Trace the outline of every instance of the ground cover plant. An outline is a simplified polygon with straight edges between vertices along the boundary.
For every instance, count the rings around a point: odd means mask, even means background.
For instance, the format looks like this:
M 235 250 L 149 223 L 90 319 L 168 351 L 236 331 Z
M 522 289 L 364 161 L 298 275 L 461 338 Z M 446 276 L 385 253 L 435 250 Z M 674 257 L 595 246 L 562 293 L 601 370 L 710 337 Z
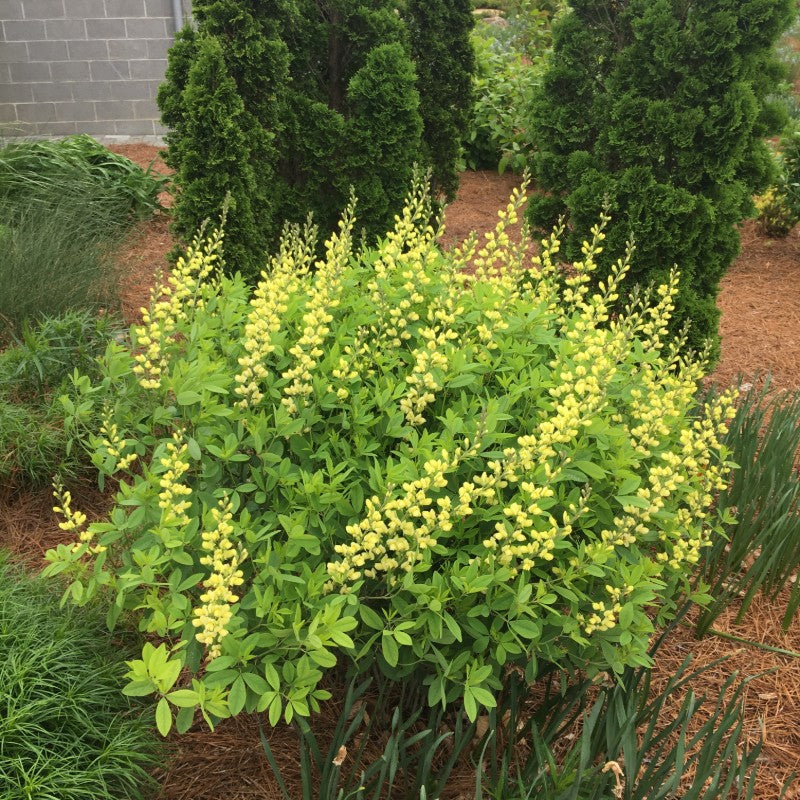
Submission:
M 74 309 L 96 308 L 113 301 L 112 253 L 135 220 L 153 213 L 159 207 L 158 194 L 163 190 L 165 180 L 112 153 L 86 135 L 53 142 L 24 141 L 9 143 L 0 150 L 0 242 L 4 253 L 0 268 L 0 340 L 7 340 L 10 330 L 18 331 L 24 320 L 43 314 L 55 315 Z
M 2 747 L 0 762 L 0 783 L 3 800 L 55 799 L 60 800 L 140 800 L 149 796 L 155 785 L 148 772 L 156 763 L 160 748 L 152 727 L 122 694 L 125 649 L 111 639 L 97 610 L 60 608 L 58 587 L 39 578 L 30 577 L 8 563 L 5 555 L 0 552 L 0 740 Z
M 672 332 L 690 322 L 689 344 L 700 349 L 708 338 L 716 339 L 719 314 L 715 302 L 721 277 L 739 250 L 737 223 L 753 213 L 751 195 L 768 187 L 772 163 L 762 137 L 780 132 L 784 119 L 777 104 L 767 100 L 782 76 L 772 45 L 795 15 L 792 0 L 674 2 L 670 0 L 633 0 L 627 2 L 576 0 L 555 28 L 554 54 L 531 114 L 532 139 L 537 147 L 533 162 L 538 192 L 531 203 L 530 220 L 534 228 L 546 230 L 564 213 L 569 227 L 567 254 L 574 258 L 604 203 L 616 218 L 609 230 L 610 253 L 615 253 L 632 234 L 638 241 L 638 255 L 632 278 L 645 284 L 662 280 L 674 264 L 680 264 L 683 277 Z
M 327 671 L 354 680 L 363 675 L 420 688 L 430 710 L 459 711 L 470 721 L 495 704 L 506 670 L 518 667 L 530 680 L 553 669 L 584 669 L 591 675 L 651 664 L 647 653 L 654 622 L 669 619 L 719 521 L 712 502 L 726 467 L 721 437 L 733 398 L 727 393 L 704 408 L 694 399 L 703 364 L 684 359 L 666 334 L 678 277 L 631 302 L 626 314 L 609 317 L 631 253 L 620 259 L 613 278 L 594 294 L 588 288 L 604 236 L 599 225 L 569 279 L 556 268 L 557 234 L 545 243 L 537 273 L 524 269 L 525 245 L 511 245 L 505 227 L 515 221 L 523 196 L 519 192 L 482 248 L 473 241 L 448 256 L 437 248 L 430 197 L 417 186 L 395 228 L 375 249 L 354 250 L 352 207 L 315 265 L 313 230 L 291 229 L 254 292 L 239 278 L 218 274 L 222 232 L 198 239 L 154 297 L 129 346 L 111 345 L 100 382 L 76 381 L 85 413 L 101 413 L 104 425 L 89 441 L 101 476 L 122 481 L 110 519 L 87 526 L 66 495 L 57 504 L 76 542 L 50 551 L 48 573 L 70 575 L 69 596 L 78 603 L 109 592 L 109 623 L 136 607 L 142 629 L 160 637 L 130 663 L 128 693 L 156 696 L 158 729 L 188 729 L 198 707 L 209 723 L 252 709 L 266 712 L 270 723 L 303 721 L 330 697 L 321 682 Z

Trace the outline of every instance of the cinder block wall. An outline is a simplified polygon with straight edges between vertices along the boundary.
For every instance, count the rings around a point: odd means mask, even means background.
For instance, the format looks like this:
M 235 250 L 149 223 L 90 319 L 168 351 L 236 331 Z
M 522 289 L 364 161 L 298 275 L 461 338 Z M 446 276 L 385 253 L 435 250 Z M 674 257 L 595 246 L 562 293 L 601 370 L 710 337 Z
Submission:
M 97 136 L 116 135 L 146 138 L 163 134 L 155 98 L 166 68 L 166 54 L 174 35 L 171 0 L 0 0 L 0 136 L 57 136 L 83 132 Z

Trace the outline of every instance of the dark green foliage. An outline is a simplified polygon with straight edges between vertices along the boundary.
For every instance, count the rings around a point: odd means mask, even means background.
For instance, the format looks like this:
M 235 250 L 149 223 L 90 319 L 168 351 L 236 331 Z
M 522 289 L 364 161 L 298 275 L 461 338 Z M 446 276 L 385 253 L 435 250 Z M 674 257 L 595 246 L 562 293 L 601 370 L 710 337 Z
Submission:
M 415 160 L 419 154 L 422 122 L 418 113 L 419 97 L 415 86 L 416 78 L 413 66 L 399 43 L 377 46 L 369 54 L 364 65 L 349 82 L 347 96 L 350 117 L 347 122 L 346 135 L 350 145 L 345 171 L 358 199 L 358 213 L 371 239 L 388 230 L 394 216 L 402 206 L 403 200 L 412 181 Z
M 10 567 L 0 553 L 0 788 L 3 800 L 130 800 L 151 796 L 155 784 L 148 772 L 159 762 L 159 749 L 153 732 L 120 692 L 126 652 L 110 639 L 101 616 L 85 609 L 61 609 L 55 588 Z
M 260 225 L 254 213 L 253 201 L 257 193 L 257 180 L 250 158 L 250 149 L 244 122 L 244 107 L 233 80 L 228 73 L 219 41 L 213 37 L 201 35 L 195 39 L 195 55 L 182 96 L 185 141 L 194 143 L 182 150 L 176 181 L 182 190 L 174 212 L 174 229 L 183 239 L 190 239 L 204 219 L 218 217 L 224 197 L 230 195 L 230 206 L 227 217 L 225 251 L 227 259 L 245 275 L 256 276 L 261 270 L 261 254 L 265 249 L 264 226 Z
M 275 219 L 275 205 L 283 190 L 275 174 L 277 154 L 273 141 L 282 131 L 282 112 L 288 75 L 288 51 L 277 31 L 286 2 L 259 3 L 257 8 L 237 0 L 214 0 L 194 3 L 193 13 L 198 23 L 198 32 L 187 27 L 179 33 L 170 51 L 165 83 L 159 88 L 158 101 L 164 123 L 172 129 L 166 138 L 169 148 L 165 161 L 176 170 L 176 182 L 180 190 L 175 207 L 175 230 L 184 241 L 192 236 L 206 218 L 218 218 L 225 197 L 230 193 L 231 201 L 226 232 L 226 252 L 231 271 L 239 270 L 251 277 L 258 275 L 267 245 L 275 236 L 280 223 Z
M 198 31 L 182 31 L 170 53 L 167 80 L 158 93 L 164 123 L 170 127 L 168 163 L 176 168 L 181 194 L 178 200 L 176 230 L 186 239 L 207 216 L 216 216 L 228 190 L 233 202 L 226 233 L 227 268 L 257 275 L 264 252 L 275 240 L 284 220 L 302 222 L 311 210 L 323 233 L 334 228 L 353 186 L 359 199 L 358 220 L 372 236 L 385 231 L 401 206 L 414 163 L 437 165 L 434 178 L 443 192 L 450 195 L 456 186 L 454 170 L 461 117 L 466 113 L 472 57 L 467 38 L 471 18 L 464 0 L 443 3 L 437 18 L 448 24 L 437 47 L 437 88 L 431 85 L 432 64 L 418 81 L 405 16 L 391 0 L 357 0 L 273 0 L 255 5 L 238 0 L 205 0 L 194 5 Z M 219 43 L 211 81 L 208 63 L 202 76 L 194 71 L 209 38 Z M 428 91 L 424 130 L 420 112 L 419 91 Z M 430 49 L 421 36 L 417 35 L 417 47 Z M 436 112 L 434 98 L 448 113 Z M 221 124 L 222 109 L 226 109 L 228 124 Z M 225 176 L 202 177 L 213 170 Z M 232 82 L 220 82 L 224 72 Z
M 475 70 L 475 57 L 469 38 L 474 22 L 470 0 L 408 0 L 406 12 L 413 56 L 419 78 L 420 110 L 424 125 L 423 140 L 428 163 L 432 165 L 433 191 L 452 201 L 458 185 L 456 166 L 460 148 L 459 142 L 469 123 L 472 107 L 472 76 Z
M 674 322 L 676 329 L 690 320 L 689 344 L 700 349 L 710 337 L 715 358 L 718 314 L 715 302 L 720 278 L 739 250 L 736 223 L 753 212 L 751 194 L 769 184 L 771 169 L 769 155 L 761 139 L 781 121 L 766 99 L 780 75 L 770 49 L 790 19 L 791 0 L 628 0 L 573 0 L 570 12 L 556 25 L 553 61 L 534 104 L 532 140 L 538 144 L 533 164 L 539 192 L 531 201 L 530 220 L 536 230 L 548 230 L 559 214 L 566 213 L 569 229 L 567 252 L 573 258 L 606 202 L 613 218 L 606 245 L 606 266 L 623 252 L 625 242 L 632 234 L 638 247 L 633 279 L 646 284 L 663 280 L 674 263 L 681 269 L 681 288 Z

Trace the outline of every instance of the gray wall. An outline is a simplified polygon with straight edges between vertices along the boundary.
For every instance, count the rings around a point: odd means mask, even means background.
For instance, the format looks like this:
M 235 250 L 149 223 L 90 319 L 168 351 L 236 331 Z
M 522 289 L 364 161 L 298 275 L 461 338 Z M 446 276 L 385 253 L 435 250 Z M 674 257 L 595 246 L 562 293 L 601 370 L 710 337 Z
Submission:
M 83 132 L 97 136 L 117 135 L 143 139 L 163 134 L 155 99 L 157 89 L 164 77 L 167 50 L 174 34 L 171 0 L 0 0 L 0 136 L 58 136 Z

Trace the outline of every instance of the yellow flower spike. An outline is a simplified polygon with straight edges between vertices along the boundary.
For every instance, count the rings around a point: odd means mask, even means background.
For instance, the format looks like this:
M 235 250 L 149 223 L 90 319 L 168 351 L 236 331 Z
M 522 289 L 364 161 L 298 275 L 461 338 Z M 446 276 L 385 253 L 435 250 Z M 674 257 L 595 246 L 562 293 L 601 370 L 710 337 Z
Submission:
M 212 572 L 201 584 L 208 590 L 200 596 L 201 605 L 192 612 L 192 625 L 198 629 L 195 635 L 196 639 L 207 647 L 209 661 L 221 655 L 221 642 L 228 634 L 227 626 L 233 615 L 232 606 L 240 599 L 233 589 L 244 584 L 244 574 L 240 567 L 248 555 L 247 551 L 239 546 L 234 547 L 229 537 L 235 533 L 231 500 L 224 498 L 211 512 L 215 527 L 202 533 L 202 548 L 208 554 L 200 559 L 201 564 L 212 567 Z

